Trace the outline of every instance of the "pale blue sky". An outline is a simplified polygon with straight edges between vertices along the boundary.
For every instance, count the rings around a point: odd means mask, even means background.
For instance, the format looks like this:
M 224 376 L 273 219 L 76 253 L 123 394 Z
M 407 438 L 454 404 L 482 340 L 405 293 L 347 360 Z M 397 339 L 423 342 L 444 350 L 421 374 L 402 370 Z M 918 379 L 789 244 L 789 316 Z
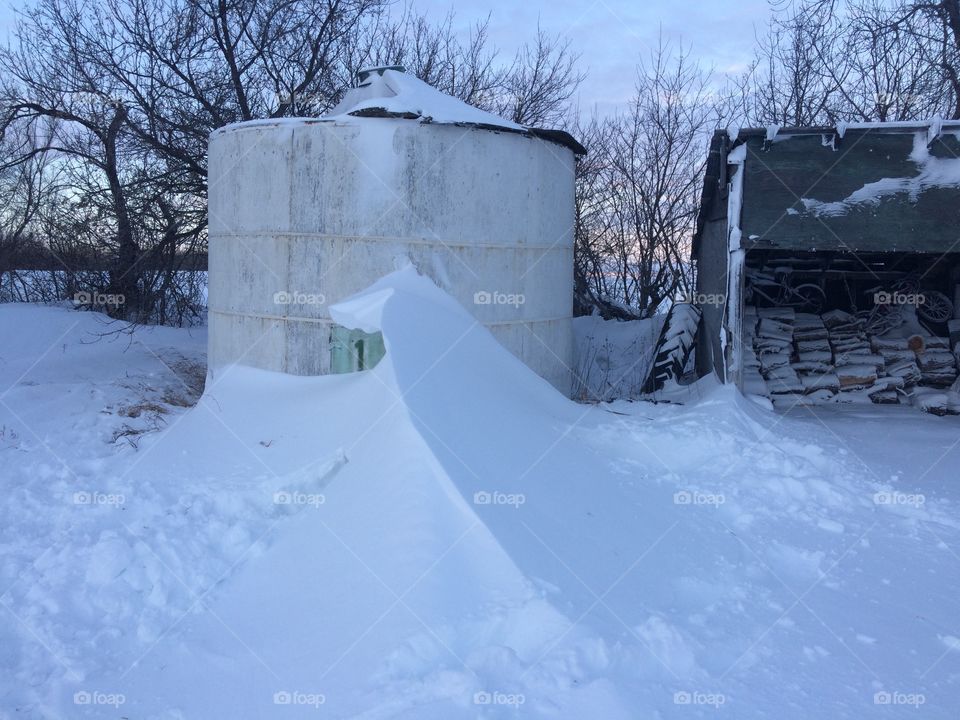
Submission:
M 756 32 L 765 26 L 769 13 L 767 0 L 531 0 L 524 1 L 500 0 L 481 2 L 473 0 L 414 0 L 416 6 L 442 15 L 453 6 L 457 25 L 464 30 L 473 22 L 491 13 L 490 28 L 491 41 L 508 53 L 536 32 L 537 20 L 548 33 L 569 36 L 582 56 L 582 63 L 588 73 L 580 94 L 581 109 L 586 110 L 596 104 L 601 112 L 608 112 L 629 97 L 633 88 L 637 61 L 648 56 L 662 29 L 663 37 L 675 45 L 681 42 L 706 66 L 714 67 L 718 72 L 736 72 L 745 68 L 752 56 Z
M 665 38 L 675 44 L 682 41 L 706 65 L 715 67 L 720 73 L 742 70 L 750 60 L 756 31 L 765 25 L 769 7 L 766 0 L 501 0 L 412 0 L 416 6 L 442 17 L 452 6 L 457 28 L 465 32 L 471 24 L 491 13 L 490 32 L 491 42 L 510 55 L 525 40 L 535 33 L 538 20 L 547 33 L 569 36 L 582 56 L 582 64 L 588 75 L 580 94 L 581 110 L 590 110 L 595 104 L 602 113 L 610 112 L 630 96 L 634 81 L 636 63 L 656 42 L 661 28 Z M 5 38 L 13 23 L 9 1 L 0 0 L 0 31 Z

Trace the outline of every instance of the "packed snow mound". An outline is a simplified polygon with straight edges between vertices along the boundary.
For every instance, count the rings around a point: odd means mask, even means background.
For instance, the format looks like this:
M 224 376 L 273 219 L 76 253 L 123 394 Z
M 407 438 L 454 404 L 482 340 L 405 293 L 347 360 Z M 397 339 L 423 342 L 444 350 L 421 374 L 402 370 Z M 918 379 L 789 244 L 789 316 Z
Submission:
M 79 479 L 38 475 L 51 460 L 42 443 L 0 449 L 8 494 L 2 509 L 4 605 L 11 621 L 0 627 L 0 706 L 21 717 L 251 718 L 256 717 L 422 718 L 664 718 L 726 710 L 738 718 L 864 718 L 883 704 L 922 704 L 924 718 L 953 718 L 960 660 L 955 600 L 960 574 L 954 551 L 960 544 L 950 454 L 959 425 L 950 418 L 894 418 L 898 442 L 888 440 L 889 415 L 839 416 L 831 425 L 765 413 L 727 387 L 710 387 L 690 406 L 637 404 L 579 405 L 566 399 L 507 352 L 456 302 L 408 266 L 331 309 L 338 323 L 383 334 L 387 355 L 372 371 L 308 379 L 235 367 L 210 380 L 200 402 L 134 448 L 59 444 L 54 428 L 84 423 L 99 405 L 69 406 L 31 423 L 69 467 L 88 471 Z M 76 506 L 67 499 L 80 481 L 124 503 Z M 17 367 L 46 373 L 39 342 Z M 123 368 L 104 346 L 101 358 L 122 377 Z M 21 432 L 25 425 L 8 412 L 0 422 Z M 16 311 L 0 317 L 15 327 Z
M 375 110 L 393 115 L 418 117 L 425 121 L 454 124 L 459 123 L 494 126 L 516 130 L 527 129 L 522 126 L 472 106 L 456 98 L 441 92 L 414 76 L 398 70 L 387 69 L 379 73 L 372 73 L 365 84 L 349 90 L 343 100 L 323 119 L 343 119 L 352 115 L 360 115 Z

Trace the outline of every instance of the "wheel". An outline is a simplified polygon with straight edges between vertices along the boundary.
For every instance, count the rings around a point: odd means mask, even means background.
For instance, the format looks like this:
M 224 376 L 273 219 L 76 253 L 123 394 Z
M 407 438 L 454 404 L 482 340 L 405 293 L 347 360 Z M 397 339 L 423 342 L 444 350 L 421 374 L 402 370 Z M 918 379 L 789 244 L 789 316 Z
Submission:
M 919 282 L 916 275 L 909 275 L 894 283 L 891 289 L 893 292 L 897 292 L 905 294 L 916 294 L 920 291 Z
M 924 291 L 922 294 L 924 301 L 918 305 L 918 314 L 924 319 L 931 322 L 944 322 L 953 316 L 954 308 L 953 304 L 945 294 L 935 291 Z
M 819 285 L 809 283 L 807 284 L 802 284 L 792 288 L 793 294 L 799 301 L 791 304 L 797 307 L 808 309 L 815 313 L 819 313 L 822 309 L 826 299 L 825 292 L 821 289 Z

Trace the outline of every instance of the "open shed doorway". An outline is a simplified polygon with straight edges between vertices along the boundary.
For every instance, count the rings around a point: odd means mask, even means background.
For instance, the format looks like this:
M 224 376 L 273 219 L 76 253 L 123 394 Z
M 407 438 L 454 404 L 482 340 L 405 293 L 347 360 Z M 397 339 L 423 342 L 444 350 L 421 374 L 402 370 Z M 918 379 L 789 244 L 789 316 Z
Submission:
M 879 253 L 793 252 L 778 250 L 757 250 L 746 253 L 743 292 L 743 388 L 746 393 L 768 397 L 778 407 L 839 403 L 912 404 L 939 414 L 960 412 L 949 391 L 958 378 L 957 346 L 960 339 L 960 321 L 956 320 L 960 303 L 960 253 L 934 254 L 894 252 Z

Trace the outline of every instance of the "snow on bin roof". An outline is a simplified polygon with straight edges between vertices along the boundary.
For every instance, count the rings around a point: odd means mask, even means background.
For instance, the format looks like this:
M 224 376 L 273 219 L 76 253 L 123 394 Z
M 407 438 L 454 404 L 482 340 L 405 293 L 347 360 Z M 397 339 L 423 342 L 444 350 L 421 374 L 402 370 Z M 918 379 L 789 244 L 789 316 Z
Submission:
M 470 126 L 495 131 L 504 131 L 539 137 L 564 146 L 578 155 L 585 155 L 587 150 L 566 131 L 527 127 L 482 110 L 440 91 L 398 67 L 365 68 L 357 73 L 361 84 L 348 90 L 341 102 L 322 118 L 286 118 L 262 119 L 230 124 L 218 129 L 214 133 L 263 125 L 304 124 L 334 121 L 338 122 L 349 121 L 353 118 L 394 118 L 418 120 L 422 123 Z
M 348 91 L 343 99 L 324 119 L 343 119 L 348 116 L 361 117 L 395 117 L 419 120 L 423 122 L 472 126 L 493 130 L 504 130 L 540 137 L 565 146 L 578 155 L 586 154 L 586 149 L 566 131 L 526 127 L 479 109 L 440 91 L 396 66 L 369 68 L 359 71 L 360 85 Z
M 397 68 L 375 68 L 360 71 L 361 84 L 349 90 L 339 104 L 325 117 L 331 119 L 346 116 L 392 116 L 413 119 L 417 118 L 443 124 L 463 124 L 481 125 L 523 131 L 525 127 L 474 107 L 454 97 L 441 92 L 423 81 Z

